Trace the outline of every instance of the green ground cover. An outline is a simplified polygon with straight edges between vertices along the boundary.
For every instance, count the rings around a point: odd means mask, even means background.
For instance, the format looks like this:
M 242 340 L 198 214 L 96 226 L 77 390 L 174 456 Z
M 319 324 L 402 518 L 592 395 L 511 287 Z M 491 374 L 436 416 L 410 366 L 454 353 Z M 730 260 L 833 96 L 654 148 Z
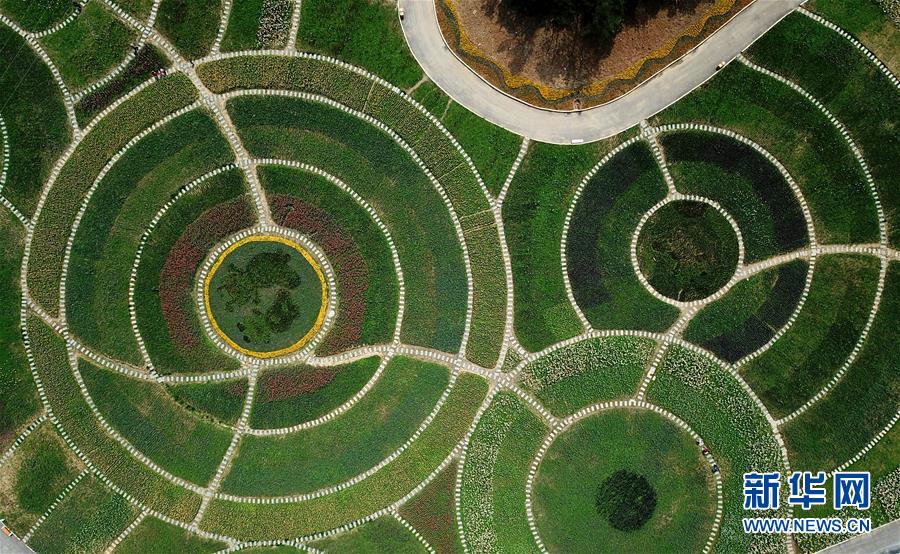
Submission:
M 806 263 L 798 260 L 760 273 L 738 283 L 721 298 L 707 305 L 695 315 L 683 333 L 684 338 L 711 351 L 721 358 L 732 363 L 762 347 L 784 326 L 795 309 L 804 288 L 808 267 Z
M 750 471 L 783 471 L 782 460 L 770 426 L 761 410 L 735 379 L 715 361 L 680 346 L 670 346 L 647 391 L 647 400 L 669 411 L 689 425 L 703 440 L 710 450 L 720 469 L 723 482 L 723 518 L 715 549 L 723 552 L 740 551 L 760 547 L 759 542 L 766 543 L 766 535 L 746 535 L 741 527 L 741 518 L 748 514 L 743 508 L 742 473 Z
M 352 108 L 362 110 L 391 128 L 415 151 L 443 187 L 455 211 L 459 216 L 472 261 L 472 280 L 474 289 L 472 327 L 466 355 L 471 360 L 483 366 L 493 366 L 501 346 L 503 327 L 497 323 L 504 319 L 506 294 L 498 232 L 488 214 L 489 205 L 466 161 L 447 136 L 422 113 L 400 95 L 355 73 L 324 61 L 284 58 L 249 58 L 245 57 L 207 64 L 200 68 L 199 74 L 213 91 L 225 91 L 240 88 L 284 88 L 325 95 Z
M 824 468 L 829 469 L 847 461 L 858 452 L 883 429 L 895 414 L 900 403 L 900 376 L 897 371 L 896 361 L 900 350 L 897 340 L 896 323 L 900 317 L 900 264 L 893 262 L 889 268 L 881 305 L 863 348 L 842 379 L 826 397 L 784 427 L 784 434 L 793 465 L 797 467 Z
M 187 409 L 202 415 L 212 417 L 214 421 L 232 425 L 236 423 L 243 407 L 247 384 L 247 379 L 239 379 L 218 382 L 169 385 L 169 392 L 177 402 Z
M 3 466 L 0 475 L 0 510 L 7 525 L 22 536 L 37 522 L 39 518 L 51 505 L 56 498 L 78 474 L 82 468 L 81 464 L 75 459 L 49 421 L 32 432 Z
M 372 377 L 381 362 L 379 357 L 371 357 L 347 364 L 327 367 L 296 366 L 266 370 L 260 374 L 249 423 L 253 428 L 264 429 L 286 427 L 313 420 L 337 408 L 352 398 Z
M 584 146 L 566 147 L 537 143 L 531 146 L 511 184 L 503 206 L 503 220 L 511 257 L 515 298 L 515 329 L 518 340 L 528 351 L 538 351 L 558 341 L 575 335 L 583 329 L 566 295 L 560 261 L 559 247 L 565 215 L 579 181 L 601 157 L 615 146 L 614 140 Z
M 73 89 L 81 89 L 109 73 L 114 68 L 124 59 L 130 45 L 137 39 L 137 35 L 117 19 L 114 14 L 99 3 L 88 2 L 75 20 L 56 32 L 41 39 L 42 45 L 59 70 L 65 83 Z
M 203 258 L 215 243 L 227 235 L 253 223 L 252 209 L 244 185 L 244 178 L 238 170 L 229 170 L 210 179 L 198 188 L 182 197 L 171 206 L 147 240 L 138 270 L 135 287 L 136 309 L 138 326 L 149 354 L 157 370 L 165 374 L 177 372 L 191 373 L 208 371 L 237 369 L 239 363 L 215 346 L 201 327 L 194 294 L 194 275 Z M 193 255 L 189 261 L 175 255 L 175 265 L 184 265 L 182 279 L 172 284 L 171 299 L 166 284 L 173 280 L 165 279 L 166 269 L 172 266 L 173 253 L 182 252 L 182 248 Z M 168 312 L 179 306 L 182 326 Z
M 708 466 L 692 438 L 673 423 L 652 412 L 619 410 L 592 415 L 576 423 L 553 442 L 539 466 L 535 480 L 533 498 L 535 519 L 542 540 L 549 551 L 582 552 L 601 550 L 613 552 L 686 551 L 701 551 L 711 530 L 716 510 L 715 485 Z M 634 473 L 646 490 L 632 492 L 628 488 L 606 495 L 602 489 L 604 484 L 622 487 L 622 480 L 610 482 L 608 478 L 623 470 Z M 604 510 L 608 499 L 616 502 L 612 513 Z M 604 456 L 596 456 L 598 448 L 602 448 Z M 633 498 L 630 494 L 642 494 L 645 498 Z
M 448 371 L 444 367 L 407 358 L 395 358 L 387 366 L 377 384 L 348 411 L 322 425 L 281 436 L 248 436 L 243 438 L 228 474 L 222 485 L 222 491 L 237 495 L 269 495 L 274 496 L 310 492 L 343 482 L 372 467 L 400 447 L 415 431 L 432 411 L 448 382 Z
M 155 0 L 118 0 L 116 3 L 124 10 L 134 16 L 140 18 L 144 18 L 148 17 L 153 4 Z
M 310 261 L 295 247 L 272 241 L 261 241 L 242 244 L 220 259 L 222 264 L 208 283 L 208 305 L 210 313 L 224 334 L 240 347 L 257 352 L 274 352 L 292 347 L 313 333 L 323 308 L 323 295 L 327 289 Z
M 153 517 L 147 517 L 116 547 L 116 552 L 124 554 L 169 554 L 173 552 L 189 552 L 193 554 L 211 554 L 225 548 L 225 544 L 202 538 L 183 529 Z
M 429 80 L 421 83 L 412 93 L 412 97 L 425 107 L 427 110 L 440 119 L 449 109 L 451 102 L 450 98 L 435 84 Z
M 872 306 L 878 274 L 878 261 L 873 258 L 846 256 L 825 256 L 818 259 L 808 297 L 793 326 L 764 353 L 741 368 L 742 375 L 776 417 L 781 417 L 798 408 L 818 391 L 842 365 L 853 349 L 864 326 Z
M 877 221 L 874 203 L 868 191 L 860 168 L 846 142 L 831 122 L 811 103 L 788 86 L 738 63 L 731 63 L 707 83 L 653 119 L 656 124 L 695 122 L 731 129 L 761 145 L 781 162 L 797 183 L 812 213 L 817 240 L 822 243 L 876 242 L 878 237 Z
M 537 551 L 527 521 L 525 509 L 525 483 L 531 463 L 547 431 L 541 421 L 516 397 L 510 393 L 502 392 L 496 396 L 480 420 L 470 440 L 463 469 L 463 477 L 459 508 L 465 540 L 469 548 L 479 552 L 501 549 L 523 553 Z
M 187 59 L 194 59 L 202 57 L 208 53 L 214 42 L 218 31 L 222 9 L 222 0 L 162 0 L 158 12 L 156 26 L 172 43 L 179 52 Z
M 0 312 L 0 379 L 6 386 L 15 391 L 15 402 L 3 402 L 0 406 L 0 451 L 14 440 L 16 431 L 36 414 L 41 406 L 29 369 L 22 342 L 20 312 L 13 307 L 21 305 L 21 293 L 18 286 L 23 248 L 24 231 L 9 211 L 3 210 L 0 214 L 0 236 L 5 237 L 0 247 L 0 304 L 8 308 Z
M 545 407 L 558 417 L 568 416 L 585 407 L 600 402 L 630 397 L 636 394 L 641 380 L 649 364 L 656 343 L 652 339 L 624 336 L 589 339 L 552 351 L 524 367 L 521 376 L 523 386 L 537 397 Z
M 65 342 L 35 316 L 30 316 L 27 323 L 27 331 L 34 357 L 34 368 L 45 390 L 47 401 L 68 435 L 68 439 L 114 484 L 143 501 L 146 506 L 173 518 L 190 521 L 200 505 L 200 496 L 171 483 L 142 464 L 102 429 L 82 396 L 73 374 L 69 371 Z
M 301 4 L 301 15 L 297 49 L 325 53 L 363 67 L 402 88 L 412 87 L 422 76 L 422 71 L 412 56 L 403 35 L 394 5 L 368 0 L 307 0 Z
M 451 103 L 445 115 L 437 114 L 449 131 L 456 137 L 473 160 L 486 186 L 493 195 L 498 194 L 518 153 L 522 138 L 483 119 L 456 103 Z
M 317 348 L 317 355 L 337 353 L 354 346 L 385 343 L 392 338 L 397 322 L 399 292 L 395 267 L 386 237 L 369 214 L 348 194 L 324 178 L 314 174 L 292 168 L 272 166 L 260 168 L 258 172 L 260 181 L 269 195 L 270 205 L 276 220 L 305 234 L 322 249 L 335 274 L 339 301 L 333 330 Z
M 895 75 L 900 74 L 900 31 L 895 23 L 890 20 L 882 6 L 877 0 L 862 0 L 850 3 L 839 0 L 814 0 L 805 5 L 809 9 L 820 14 L 853 35 L 872 51 Z
M 8 132 L 10 147 L 9 159 L 2 162 L 8 164 L 8 173 L 0 191 L 23 213 L 30 216 L 35 209 L 41 187 L 47 178 L 53 163 L 63 150 L 70 137 L 62 95 L 49 70 L 21 37 L 5 26 L 0 26 L 0 39 L 5 55 L 4 68 L 0 75 L 0 116 L 4 121 Z
M 368 553 L 399 554 L 425 553 L 429 552 L 415 536 L 394 517 L 387 515 L 332 537 L 311 543 L 312 547 L 327 553 Z
M 890 242 L 895 247 L 900 245 L 900 224 L 896 221 L 900 214 L 900 177 L 895 168 L 900 155 L 900 143 L 895 140 L 896 126 L 900 120 L 900 91 L 860 52 L 848 41 L 833 31 L 800 14 L 791 14 L 754 44 L 748 53 L 754 61 L 795 81 L 827 106 L 849 130 L 864 154 L 873 176 L 887 218 Z M 840 68 L 839 75 L 821 68 Z
M 246 0 L 232 5 L 227 28 L 223 38 L 221 50 L 225 52 L 236 51 L 259 48 L 283 48 L 286 44 L 290 28 L 292 11 L 292 2 L 288 0 Z
M 452 463 L 434 478 L 432 482 L 425 486 L 421 492 L 410 500 L 399 509 L 399 514 L 415 528 L 435 550 L 439 554 L 460 554 L 464 550 L 460 540 L 455 517 L 454 496 L 454 490 L 457 473 L 457 463 Z
M 431 424 L 409 448 L 379 471 L 362 481 L 336 493 L 308 501 L 289 504 L 251 504 L 213 499 L 200 527 L 215 532 L 237 534 L 250 540 L 277 537 L 291 538 L 332 528 L 367 515 L 402 498 L 444 461 L 465 434 L 487 392 L 487 384 L 482 378 L 472 374 L 463 374 L 458 379 L 446 401 Z
M 255 156 L 316 161 L 317 166 L 343 180 L 375 208 L 388 228 L 397 247 L 406 288 L 406 308 L 402 330 L 402 341 L 452 352 L 459 348 L 465 318 L 466 282 L 461 251 L 447 210 L 433 187 L 406 153 L 385 134 L 353 117 L 321 104 L 291 99 L 248 97 L 231 100 L 228 108 L 246 146 Z
M 193 111 L 177 118 L 146 137 L 126 152 L 100 182 L 83 216 L 73 242 L 66 284 L 66 315 L 71 331 L 88 345 L 114 357 L 136 365 L 141 365 L 141 357 L 130 323 L 128 286 L 129 278 L 142 235 L 161 205 L 175 194 L 180 187 L 231 160 L 231 151 L 212 119 L 203 112 Z
M 161 467 L 175 475 L 200 485 L 205 485 L 211 479 L 231 440 L 231 433 L 225 429 L 205 421 L 175 403 L 162 386 L 128 378 L 82 361 L 79 370 L 90 394 L 103 417 L 130 443 Z
M 648 146 L 642 142 L 632 145 L 615 155 L 589 179 L 573 212 L 566 245 L 567 268 L 574 298 L 591 325 L 598 329 L 633 329 L 665 331 L 678 317 L 678 309 L 652 296 L 638 280 L 630 258 L 631 239 L 643 214 L 666 196 L 667 189 L 660 170 Z
M 110 491 L 98 480 L 91 476 L 87 476 L 68 494 L 37 530 L 28 544 L 36 551 L 45 552 L 73 553 L 101 551 L 115 539 L 137 515 L 137 509 L 128 504 L 125 498 Z
M 650 216 L 641 230 L 636 247 L 639 268 L 652 287 L 665 296 L 682 301 L 692 301 L 706 298 L 728 283 L 735 272 L 739 261 L 738 238 L 729 221 L 709 204 L 693 201 L 676 201 L 664 205 Z
M 31 0 L 0 0 L 0 11 L 25 30 L 31 32 L 38 32 L 43 31 L 62 21 L 74 11 L 70 0 L 48 0 L 36 3 Z
M 68 233 L 60 231 L 71 228 L 80 206 L 82 198 L 109 159 L 129 140 L 149 125 L 195 100 L 196 91 L 185 76 L 172 76 L 152 85 L 138 94 L 130 101 L 118 107 L 84 138 L 63 167 L 47 198 L 47 207 L 36 221 L 27 277 L 30 291 L 34 299 L 53 315 L 57 314 L 60 278 Z
M 135 56 L 120 74 L 104 85 L 82 98 L 75 106 L 76 117 L 81 125 L 85 125 L 88 121 L 123 95 L 151 77 L 153 72 L 168 65 L 165 57 L 160 50 L 151 45 L 145 45 Z
M 780 171 L 756 150 L 729 137 L 710 133 L 692 132 L 663 135 L 662 141 L 667 161 L 679 192 L 703 196 L 717 202 L 735 219 L 742 234 L 745 250 L 745 259 L 749 263 L 800 248 L 808 242 L 806 223 L 796 197 Z

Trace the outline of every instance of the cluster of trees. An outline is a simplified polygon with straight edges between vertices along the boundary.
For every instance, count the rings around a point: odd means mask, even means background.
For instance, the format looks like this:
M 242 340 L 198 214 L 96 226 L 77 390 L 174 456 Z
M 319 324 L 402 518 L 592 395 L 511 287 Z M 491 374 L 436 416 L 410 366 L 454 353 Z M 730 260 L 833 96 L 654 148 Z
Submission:
M 621 29 L 626 20 L 640 13 L 654 13 L 665 7 L 677 7 L 678 0 L 558 0 L 551 2 L 544 0 L 506 0 L 508 6 L 525 15 L 541 18 L 557 27 L 571 29 L 581 37 L 606 43 L 611 41 Z

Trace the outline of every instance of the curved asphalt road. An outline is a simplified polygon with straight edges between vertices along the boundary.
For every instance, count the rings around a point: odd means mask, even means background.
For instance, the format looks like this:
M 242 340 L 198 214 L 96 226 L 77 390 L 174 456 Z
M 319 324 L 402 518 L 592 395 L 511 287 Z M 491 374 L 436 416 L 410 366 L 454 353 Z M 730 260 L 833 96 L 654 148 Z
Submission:
M 596 141 L 619 133 L 658 113 L 710 78 L 720 61 L 730 61 L 805 0 L 756 0 L 695 49 L 627 94 L 604 105 L 577 113 L 552 112 L 530 106 L 499 92 L 461 62 L 447 47 L 439 29 L 434 0 L 398 0 L 406 13 L 401 24 L 411 51 L 430 79 L 455 101 L 484 118 L 515 133 L 538 141 L 561 144 Z

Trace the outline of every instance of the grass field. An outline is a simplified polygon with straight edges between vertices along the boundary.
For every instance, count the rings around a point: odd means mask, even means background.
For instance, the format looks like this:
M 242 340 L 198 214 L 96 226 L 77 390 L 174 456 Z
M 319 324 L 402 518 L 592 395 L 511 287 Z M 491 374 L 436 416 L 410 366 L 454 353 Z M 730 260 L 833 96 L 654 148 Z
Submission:
M 804 288 L 808 267 L 803 261 L 795 261 L 761 273 L 738 283 L 721 298 L 705 307 L 690 322 L 684 332 L 684 338 L 711 351 L 725 360 L 732 363 L 762 347 L 786 324 L 797 306 Z
M 666 196 L 666 186 L 661 172 L 646 143 L 636 143 L 616 154 L 589 179 L 574 209 L 566 243 L 567 269 L 574 299 L 592 326 L 597 329 L 633 329 L 663 331 L 674 322 L 678 314 L 677 309 L 652 296 L 639 281 L 632 265 L 629 250 L 632 236 L 638 226 L 641 216 Z
M 628 336 L 590 339 L 551 352 L 526 366 L 521 373 L 522 384 L 530 391 L 555 415 L 560 417 L 570 415 L 583 408 L 595 403 L 629 397 L 636 393 L 641 379 L 649 363 L 655 344 L 653 340 Z
M 373 389 L 343 414 L 321 425 L 282 436 L 266 437 L 249 436 L 243 439 L 231 469 L 223 484 L 223 490 L 236 495 L 282 495 L 310 492 L 345 481 L 377 464 L 403 444 L 431 412 L 448 383 L 446 368 L 405 358 L 396 358 L 385 368 L 384 373 Z M 335 442 L 335 437 L 341 437 L 340 443 Z
M 848 256 L 826 256 L 818 260 L 808 298 L 794 324 L 774 346 L 741 368 L 742 374 L 775 416 L 783 416 L 798 408 L 819 390 L 837 370 L 853 349 L 870 311 L 877 281 L 878 265 L 874 259 Z
M 327 368 L 319 368 L 307 366 L 276 368 L 263 372 L 259 378 L 258 391 L 251 413 L 250 422 L 253 427 L 262 429 L 286 427 L 311 421 L 332 411 L 351 399 L 371 379 L 381 362 L 380 358 L 372 357 L 351 363 Z
M 531 460 L 535 455 L 547 430 L 532 412 L 512 394 L 500 393 L 492 401 L 472 436 L 463 468 L 463 483 L 459 497 L 459 510 L 466 543 L 471 550 L 486 551 L 502 547 L 519 552 L 536 551 L 525 517 L 525 481 Z
M 4 120 L 11 145 L 8 162 L 9 170 L 1 191 L 21 212 L 31 215 L 36 207 L 41 186 L 48 176 L 52 165 L 56 158 L 63 150 L 71 135 L 66 122 L 66 114 L 61 93 L 55 84 L 51 73 L 22 38 L 4 26 L 0 26 L 0 41 L 4 46 L 7 61 L 0 75 L 0 115 Z
M 534 511 L 538 530 L 546 547 L 553 551 L 584 552 L 595 549 L 614 551 L 665 551 L 702 549 L 709 535 L 716 510 L 715 487 L 708 465 L 691 437 L 657 414 L 640 411 L 615 411 L 595 414 L 576 423 L 553 442 L 539 466 L 534 485 Z M 598 514 L 597 501 L 598 489 L 609 476 L 624 469 L 644 477 L 655 492 L 655 508 L 638 529 L 620 530 L 609 523 L 615 519 Z M 606 455 L 598 458 L 595 453 L 601 447 Z

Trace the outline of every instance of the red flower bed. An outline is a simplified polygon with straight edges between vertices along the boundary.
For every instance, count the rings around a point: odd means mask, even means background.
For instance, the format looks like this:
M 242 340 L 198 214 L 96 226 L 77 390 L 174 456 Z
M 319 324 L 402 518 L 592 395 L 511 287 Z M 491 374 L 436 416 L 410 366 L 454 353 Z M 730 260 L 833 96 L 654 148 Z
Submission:
M 283 195 L 276 195 L 271 198 L 272 214 L 274 220 L 281 225 L 294 229 L 306 235 L 320 247 L 327 257 L 336 274 L 339 298 L 339 310 L 332 329 L 317 350 L 317 354 L 324 355 L 341 352 L 359 344 L 366 307 L 365 294 L 369 286 L 368 277 L 368 268 L 357 244 L 324 210 L 296 198 Z
M 195 277 L 204 258 L 213 246 L 227 236 L 253 224 L 253 217 L 246 203 L 241 200 L 217 205 L 209 209 L 187 227 L 174 245 L 167 258 L 160 275 L 159 292 L 163 315 L 174 345 L 181 349 L 189 349 L 198 345 L 201 338 L 197 334 L 200 328 L 193 307 Z
M 300 369 L 296 368 L 291 368 L 274 372 L 264 375 L 260 382 L 260 388 L 267 402 L 283 400 L 304 394 L 314 392 L 328 385 L 338 372 L 333 368 L 316 368 L 310 367 Z

